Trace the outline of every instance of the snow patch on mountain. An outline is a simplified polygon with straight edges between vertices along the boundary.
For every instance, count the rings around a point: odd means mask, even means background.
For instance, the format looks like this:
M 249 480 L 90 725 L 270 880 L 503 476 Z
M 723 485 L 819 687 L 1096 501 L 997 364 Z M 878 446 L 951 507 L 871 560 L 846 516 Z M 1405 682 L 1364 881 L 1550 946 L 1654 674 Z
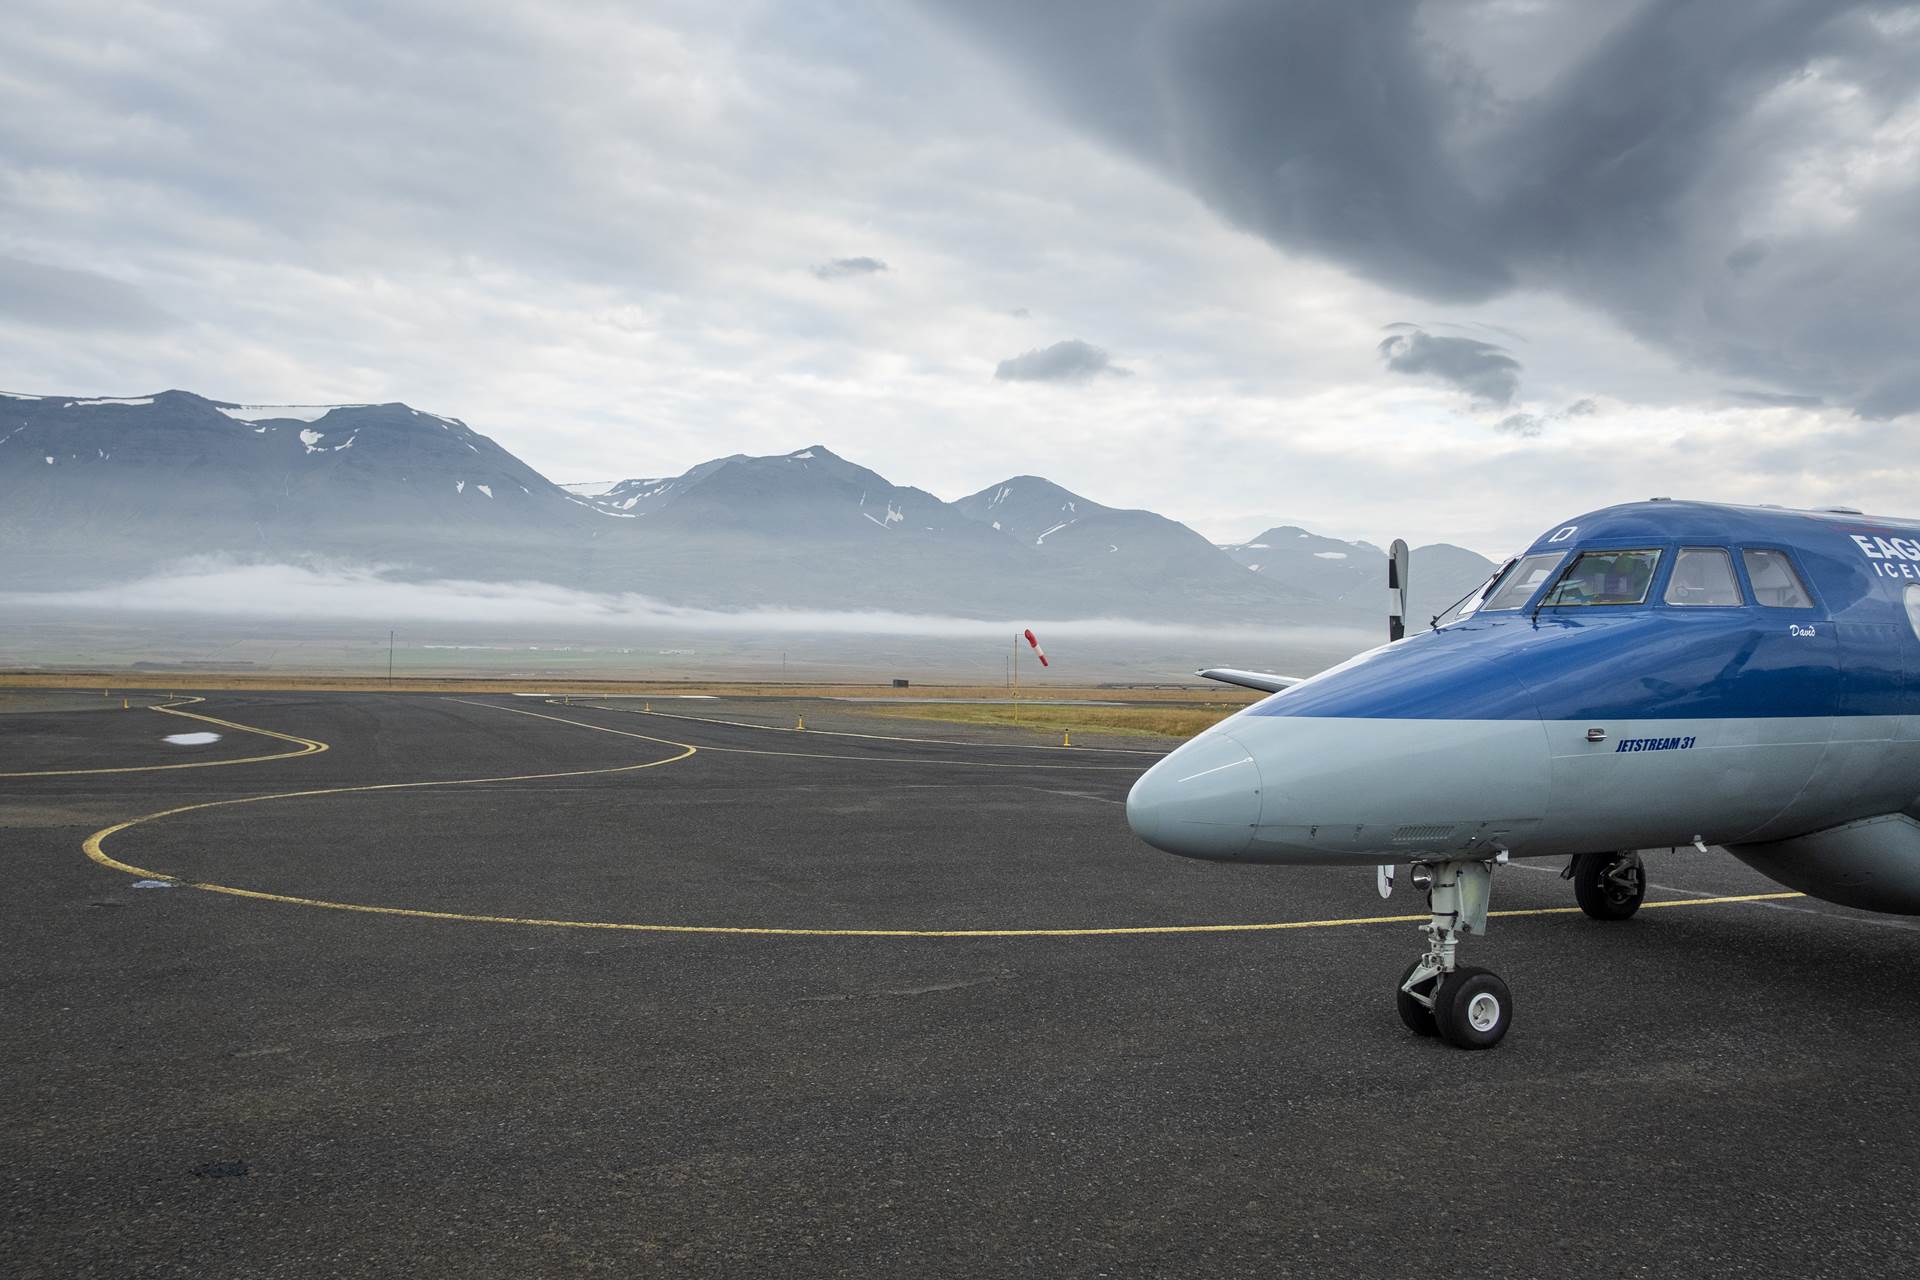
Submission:
M 367 408 L 365 404 L 331 404 L 322 405 L 215 405 L 219 412 L 230 418 L 251 423 L 267 420 L 293 420 L 314 423 L 336 409 Z
M 894 524 L 904 522 L 904 512 L 889 501 L 887 505 L 884 519 L 863 510 L 861 514 L 867 519 L 884 529 L 889 528 Z

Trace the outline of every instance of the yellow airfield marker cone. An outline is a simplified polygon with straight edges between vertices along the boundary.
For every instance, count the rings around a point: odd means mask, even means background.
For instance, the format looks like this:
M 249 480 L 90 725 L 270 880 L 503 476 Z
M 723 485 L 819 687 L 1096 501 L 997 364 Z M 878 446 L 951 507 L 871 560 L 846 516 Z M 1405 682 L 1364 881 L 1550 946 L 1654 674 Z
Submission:
M 123 697 L 123 710 L 130 709 L 129 700 Z
M 1062 748 L 1071 747 L 1070 736 L 1070 731 L 1063 731 Z
M 651 714 L 651 709 L 650 702 L 643 702 L 643 712 Z
M 797 716 L 796 731 L 805 731 L 804 719 L 803 715 Z

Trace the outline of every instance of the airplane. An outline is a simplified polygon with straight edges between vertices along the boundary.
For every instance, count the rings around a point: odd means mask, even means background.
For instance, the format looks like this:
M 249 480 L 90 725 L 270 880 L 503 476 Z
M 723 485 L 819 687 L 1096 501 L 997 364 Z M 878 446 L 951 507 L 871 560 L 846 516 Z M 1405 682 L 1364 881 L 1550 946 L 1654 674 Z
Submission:
M 1596 510 L 1551 528 L 1426 630 L 1368 651 L 1307 679 L 1220 669 L 1200 673 L 1270 693 L 1157 761 L 1132 787 L 1126 809 L 1132 831 L 1155 848 L 1189 858 L 1275 864 L 1407 865 L 1431 902 L 1425 951 L 1401 974 L 1394 1000 L 1407 1029 L 1468 1050 L 1496 1046 L 1512 1024 L 1513 996 L 1498 975 L 1458 963 L 1462 937 L 1485 934 L 1493 873 L 1511 859 L 1563 858 L 1581 909 L 1600 921 L 1631 918 L 1647 892 L 1641 849 L 1718 846 L 1780 884 L 1830 902 L 1887 913 L 1920 915 L 1920 521 L 1871 517 L 1849 508 L 1794 510 L 1657 499 Z M 1390 573 L 1405 615 L 1405 544 L 1394 544 Z

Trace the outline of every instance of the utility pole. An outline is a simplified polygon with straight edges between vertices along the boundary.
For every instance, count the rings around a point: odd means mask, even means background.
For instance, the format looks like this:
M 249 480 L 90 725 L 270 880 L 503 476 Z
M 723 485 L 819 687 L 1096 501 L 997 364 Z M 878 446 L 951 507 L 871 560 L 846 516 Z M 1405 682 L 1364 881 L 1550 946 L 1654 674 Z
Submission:
M 388 685 L 392 686 L 394 675 L 394 646 L 395 634 L 394 630 L 390 629 L 389 638 L 389 656 Z

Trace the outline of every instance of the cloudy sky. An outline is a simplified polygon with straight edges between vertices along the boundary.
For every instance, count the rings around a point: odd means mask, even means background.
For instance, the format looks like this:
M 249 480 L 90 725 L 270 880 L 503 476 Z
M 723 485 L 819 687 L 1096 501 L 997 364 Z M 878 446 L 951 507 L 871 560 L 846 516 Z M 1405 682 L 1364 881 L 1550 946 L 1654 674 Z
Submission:
M 722 4 L 13 0 L 0 85 L 0 389 L 126 395 L 175 386 L 238 402 L 403 401 L 464 418 L 558 481 L 674 473 L 715 454 L 785 452 L 815 442 L 948 499 L 1029 471 L 1113 505 L 1152 507 L 1227 541 L 1286 519 L 1344 537 L 1446 539 L 1498 554 L 1575 511 L 1654 494 L 1920 512 L 1920 5 L 1762 0 L 1596 4 L 1583 0 L 1132 0 Z

